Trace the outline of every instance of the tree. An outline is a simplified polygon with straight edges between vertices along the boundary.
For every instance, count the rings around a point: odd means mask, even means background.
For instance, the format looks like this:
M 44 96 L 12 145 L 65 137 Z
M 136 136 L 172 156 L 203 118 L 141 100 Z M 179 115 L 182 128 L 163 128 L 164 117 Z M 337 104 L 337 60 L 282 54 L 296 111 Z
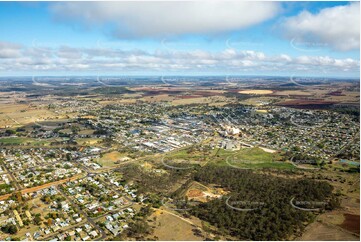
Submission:
M 1 227 L 1 231 L 5 233 L 12 234 L 16 234 L 18 230 L 16 226 L 12 224 L 8 223 L 10 224 L 7 224 Z
M 12 135 L 16 133 L 17 132 L 13 130 L 9 130 L 9 129 L 4 132 L 8 135 Z
M 146 222 L 141 220 L 142 221 L 139 221 L 133 222 L 129 224 L 129 228 L 127 230 L 127 235 L 130 237 L 136 237 L 144 235 L 150 233 L 150 227 Z
M 42 220 L 39 213 L 39 217 L 38 214 L 36 214 L 34 218 L 34 222 L 36 225 L 40 225 L 42 221 Z

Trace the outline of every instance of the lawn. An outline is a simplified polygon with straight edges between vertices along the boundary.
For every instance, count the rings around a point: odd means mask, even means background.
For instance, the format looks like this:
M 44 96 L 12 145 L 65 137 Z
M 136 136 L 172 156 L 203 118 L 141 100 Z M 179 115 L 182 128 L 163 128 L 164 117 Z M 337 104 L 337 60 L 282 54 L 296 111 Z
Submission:
M 16 144 L 16 145 L 29 142 L 33 142 L 34 140 L 32 138 L 16 137 L 9 137 L 7 138 L 0 138 L 0 143 L 7 144 Z
M 242 148 L 237 151 L 228 151 L 223 149 L 215 150 L 212 155 L 214 157 L 210 159 L 212 163 L 223 166 L 226 165 L 234 167 L 245 168 L 250 169 L 269 168 L 290 169 L 294 169 L 294 167 L 291 163 L 280 162 L 280 155 L 276 153 L 270 153 L 256 147 L 252 148 Z

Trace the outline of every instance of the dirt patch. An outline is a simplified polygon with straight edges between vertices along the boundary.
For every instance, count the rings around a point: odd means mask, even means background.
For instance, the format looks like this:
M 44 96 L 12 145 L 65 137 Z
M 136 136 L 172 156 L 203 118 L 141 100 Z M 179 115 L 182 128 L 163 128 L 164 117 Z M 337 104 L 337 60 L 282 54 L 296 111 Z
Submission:
M 190 189 L 187 194 L 188 197 L 190 198 L 203 196 L 204 195 L 203 192 L 197 189 Z
M 154 229 L 153 234 L 148 238 L 154 239 L 154 237 L 161 241 L 176 241 L 180 240 L 187 241 L 200 241 L 204 239 L 204 237 L 195 235 L 193 230 L 196 228 L 191 222 L 187 222 L 176 215 L 163 210 L 156 210 L 149 218 L 149 223 Z
M 345 229 L 353 233 L 360 234 L 360 215 L 348 214 L 344 214 L 345 219 L 343 223 L 340 226 Z

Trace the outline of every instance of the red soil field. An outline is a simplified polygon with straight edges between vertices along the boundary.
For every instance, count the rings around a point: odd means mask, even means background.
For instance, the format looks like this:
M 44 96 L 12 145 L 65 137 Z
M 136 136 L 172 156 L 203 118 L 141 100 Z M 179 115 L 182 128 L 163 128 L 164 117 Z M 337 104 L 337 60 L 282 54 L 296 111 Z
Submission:
M 354 233 L 360 234 L 360 215 L 348 214 L 344 214 L 345 218 L 344 222 L 340 225 L 343 228 Z

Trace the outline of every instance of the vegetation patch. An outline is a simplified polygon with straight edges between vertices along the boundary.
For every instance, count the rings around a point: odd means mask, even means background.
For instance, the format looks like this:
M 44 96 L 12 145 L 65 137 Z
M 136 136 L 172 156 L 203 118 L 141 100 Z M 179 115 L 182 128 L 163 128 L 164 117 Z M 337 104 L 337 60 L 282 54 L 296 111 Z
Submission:
M 207 166 L 199 170 L 195 175 L 195 180 L 207 184 L 217 184 L 230 191 L 230 195 L 194 206 L 190 212 L 201 219 L 206 221 L 218 228 L 221 234 L 228 234 L 236 237 L 241 240 L 282 240 L 287 239 L 291 236 L 302 231 L 306 225 L 314 220 L 316 214 L 326 210 L 330 210 L 339 206 L 338 198 L 332 194 L 333 187 L 326 182 L 318 182 L 307 179 L 288 179 L 272 176 L 258 174 L 248 171 L 226 167 Z M 307 210 L 303 210 L 291 205 L 291 201 L 299 207 Z

